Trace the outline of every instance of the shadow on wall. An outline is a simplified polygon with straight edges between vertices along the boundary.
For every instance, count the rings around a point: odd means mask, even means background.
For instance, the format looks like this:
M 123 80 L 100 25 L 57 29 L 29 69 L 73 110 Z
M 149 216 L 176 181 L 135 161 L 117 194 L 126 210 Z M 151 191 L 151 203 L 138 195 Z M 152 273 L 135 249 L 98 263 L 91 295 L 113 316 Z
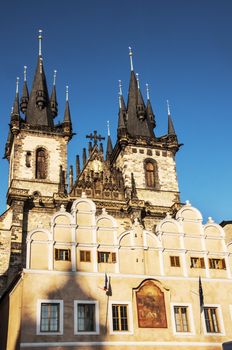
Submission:
M 107 336 L 109 320 L 107 318 L 110 293 L 104 290 L 104 276 L 97 277 L 81 276 L 77 274 L 68 272 L 65 274 L 48 274 L 26 273 L 16 281 L 16 287 L 6 296 L 1 304 L 1 314 L 4 313 L 4 321 L 1 316 L 0 350 L 16 350 L 25 348 L 42 349 L 67 349 L 64 343 L 69 342 L 69 349 L 102 349 L 102 343 Z M 46 319 L 41 325 L 41 318 L 45 318 L 49 315 L 49 328 L 56 327 L 56 316 L 54 310 L 50 307 L 58 304 L 60 309 L 59 318 L 59 328 L 57 332 L 45 331 L 46 327 Z M 41 313 L 41 308 L 45 309 L 42 317 Z M 20 323 L 20 312 L 21 314 L 21 326 L 17 327 Z M 80 342 L 85 342 L 85 345 L 81 346 Z M 98 323 L 101 316 L 102 323 Z M 22 305 L 18 304 L 21 299 Z M 95 345 L 90 344 L 95 341 Z M 35 343 L 40 343 L 37 347 Z

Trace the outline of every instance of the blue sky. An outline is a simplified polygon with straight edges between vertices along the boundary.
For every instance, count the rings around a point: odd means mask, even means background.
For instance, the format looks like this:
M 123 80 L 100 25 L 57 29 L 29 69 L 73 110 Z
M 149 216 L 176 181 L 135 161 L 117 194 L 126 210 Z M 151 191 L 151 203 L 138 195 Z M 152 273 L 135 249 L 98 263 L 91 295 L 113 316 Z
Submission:
M 110 121 L 112 138 L 115 142 L 118 108 L 118 79 L 122 80 L 124 97 L 127 97 L 128 83 L 130 71 L 128 52 L 128 46 L 132 46 L 135 71 L 139 73 L 141 88 L 145 94 L 145 83 L 149 83 L 151 100 L 156 116 L 157 125 L 155 132 L 158 137 L 167 132 L 167 119 L 166 100 L 169 99 L 174 124 L 180 142 L 184 144 L 177 156 L 177 170 L 182 202 L 188 200 L 202 212 L 205 220 L 211 215 L 217 222 L 232 219 L 231 191 L 232 167 L 231 155 L 232 143 L 231 139 L 232 119 L 231 106 L 232 84 L 232 2 L 228 0 L 107 0 L 69 0 L 31 1 L 27 0 L 13 1 L 1 2 L 0 25 L 1 34 L 0 79 L 0 104 L 1 126 L 0 151 L 3 156 L 8 129 L 9 117 L 15 92 L 15 80 L 18 75 L 23 82 L 23 65 L 28 65 L 28 84 L 31 88 L 38 53 L 37 30 L 43 28 L 43 42 L 42 47 L 44 63 L 49 89 L 52 84 L 53 69 L 57 69 L 57 90 L 59 106 L 59 116 L 56 120 L 62 120 L 65 100 L 65 84 L 69 85 L 69 97 L 74 130 L 77 134 L 69 144 L 69 164 L 74 164 L 75 156 L 88 143 L 84 136 L 95 129 L 103 135 L 107 133 L 106 121 Z M 5 197 L 7 190 L 8 162 L 0 158 L 1 194 L 0 210 L 5 211 Z

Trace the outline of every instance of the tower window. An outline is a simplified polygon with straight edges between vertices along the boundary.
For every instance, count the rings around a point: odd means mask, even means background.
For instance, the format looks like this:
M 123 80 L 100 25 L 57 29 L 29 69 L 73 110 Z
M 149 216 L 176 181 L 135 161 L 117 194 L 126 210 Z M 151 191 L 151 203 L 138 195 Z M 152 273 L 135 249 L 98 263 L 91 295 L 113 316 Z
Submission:
M 46 170 L 47 164 L 46 155 L 46 151 L 44 149 L 40 148 L 36 151 L 36 178 L 39 179 L 45 179 L 47 177 Z
M 151 187 L 154 188 L 155 186 L 155 164 L 151 162 L 146 162 L 145 165 L 145 173 L 146 183 L 147 187 Z

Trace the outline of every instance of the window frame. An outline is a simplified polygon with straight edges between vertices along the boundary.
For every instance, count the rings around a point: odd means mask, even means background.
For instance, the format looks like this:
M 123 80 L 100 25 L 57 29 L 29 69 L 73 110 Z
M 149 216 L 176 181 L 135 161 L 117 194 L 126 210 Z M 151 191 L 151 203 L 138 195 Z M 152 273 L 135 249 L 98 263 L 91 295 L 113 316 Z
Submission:
M 100 330 L 99 323 L 99 302 L 95 300 L 74 300 L 74 334 L 77 335 L 94 335 L 99 334 Z M 95 331 L 78 331 L 78 305 L 81 304 L 94 304 L 95 306 L 95 313 L 94 317 L 95 325 Z
M 180 256 L 169 255 L 170 261 L 170 266 L 173 267 L 181 267 L 180 258 Z M 174 263 L 175 264 L 172 264 L 172 260 Z M 178 264 L 177 262 L 178 260 Z
M 110 330 L 110 334 L 117 335 L 122 334 L 124 335 L 133 334 L 133 321 L 132 306 L 130 301 L 126 301 L 119 300 L 115 301 L 110 301 L 109 304 L 109 320 Z M 112 309 L 113 305 L 122 305 L 127 307 L 127 318 L 128 330 L 121 330 L 123 331 L 117 330 L 113 330 L 113 314 Z
M 98 263 L 114 264 L 117 263 L 117 257 L 116 252 L 108 251 L 98 251 L 97 254 L 97 259 Z M 103 262 L 101 258 L 100 259 L 101 254 L 108 254 L 107 260 L 106 262 L 104 257 L 103 261 L 104 260 Z
M 38 299 L 37 302 L 37 315 L 36 334 L 39 335 L 49 335 L 47 336 L 54 335 L 63 335 L 63 300 L 51 299 Z M 42 304 L 59 304 L 59 331 L 57 332 L 51 331 L 41 331 L 41 308 Z
M 69 248 L 54 248 L 54 255 L 55 261 L 62 261 L 64 262 L 67 261 L 65 262 L 69 261 L 70 263 L 71 259 L 71 249 Z M 68 254 L 68 258 L 66 259 L 60 259 L 59 252 L 61 251 L 66 252 L 67 250 Z
M 211 336 L 220 336 L 225 335 L 225 332 L 223 320 L 221 308 L 221 305 L 217 304 L 204 304 L 204 309 L 206 308 L 212 308 L 216 309 L 216 314 L 219 331 L 220 332 L 208 332 L 206 326 L 205 313 L 203 309 L 203 312 L 201 314 L 202 321 L 203 327 L 204 335 Z
M 190 268 L 198 268 L 205 269 L 205 262 L 204 257 L 190 257 Z M 194 260 L 196 260 L 196 264 L 195 265 Z
M 226 263 L 224 258 L 216 258 L 210 257 L 209 259 L 208 257 L 209 268 L 213 270 L 226 270 Z
M 81 262 L 91 262 L 91 250 L 85 250 L 81 249 L 79 252 L 80 263 Z M 89 261 L 87 258 L 87 252 L 89 255 Z M 83 260 L 82 258 L 82 254 L 84 258 Z
M 48 154 L 47 150 L 43 147 L 41 146 L 42 147 L 38 147 L 35 151 L 35 179 L 38 180 L 46 180 L 48 176 L 47 168 L 48 166 Z M 44 153 L 43 157 L 44 159 L 44 177 L 38 177 L 39 172 L 38 169 L 38 159 L 39 155 L 37 154 L 41 151 L 45 152 Z
M 192 305 L 191 303 L 181 303 L 175 302 L 170 304 L 171 310 L 171 316 L 173 332 L 174 335 L 187 336 L 191 335 L 195 335 L 195 330 L 193 314 Z M 183 331 L 177 331 L 176 321 L 175 316 L 175 314 L 174 307 L 187 308 L 187 314 L 188 330 L 187 332 Z
M 148 158 L 144 160 L 144 167 L 145 183 L 147 188 L 152 189 L 157 189 L 158 182 L 157 175 L 157 165 L 155 160 L 150 158 Z M 150 164 L 154 167 L 153 168 L 152 170 L 147 169 L 147 165 Z M 147 174 L 152 174 L 153 180 L 153 184 L 150 184 L 150 175 Z

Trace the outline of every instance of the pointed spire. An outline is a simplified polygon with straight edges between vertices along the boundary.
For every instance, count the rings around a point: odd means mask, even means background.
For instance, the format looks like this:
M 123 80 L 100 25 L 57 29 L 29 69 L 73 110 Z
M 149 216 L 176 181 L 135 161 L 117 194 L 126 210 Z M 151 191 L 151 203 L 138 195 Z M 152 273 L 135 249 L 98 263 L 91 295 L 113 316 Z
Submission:
M 38 59 L 37 66 L 33 82 L 28 104 L 26 114 L 26 122 L 34 126 L 45 126 L 54 127 L 52 112 L 51 112 L 47 86 L 45 73 L 44 72 L 42 54 L 42 32 L 40 29 L 38 38 L 39 40 L 39 55 Z
M 112 153 L 113 149 L 111 138 L 110 134 L 110 130 L 109 121 L 107 121 L 108 136 L 107 143 L 106 158 L 107 161 L 110 161 L 110 157 Z
M 70 165 L 69 178 L 69 180 L 70 192 L 73 186 L 73 167 L 74 166 Z
M 11 120 L 14 120 L 19 119 L 20 114 L 19 107 L 19 77 L 17 77 L 16 80 L 16 93 L 15 97 L 12 111 L 11 116 Z
M 176 135 L 173 123 L 171 116 L 169 101 L 167 99 L 167 103 L 168 119 L 168 135 Z
M 68 84 L 66 87 L 66 102 L 65 109 L 64 118 L 64 122 L 69 123 L 71 123 L 71 117 L 69 105 L 68 94 Z
M 156 125 L 154 112 L 153 111 L 152 106 L 150 101 L 150 97 L 149 86 L 147 82 L 146 84 L 147 101 L 146 109 L 147 115 L 150 121 L 150 123 L 153 129 L 154 129 Z
M 58 106 L 56 94 L 56 76 L 57 72 L 58 71 L 54 70 L 53 81 L 52 94 L 51 92 L 50 102 L 51 110 L 53 118 L 55 118 L 57 116 L 58 112 L 58 108 L 57 108 Z
M 126 111 L 126 107 L 123 96 L 122 91 L 122 82 L 123 81 L 119 80 L 119 107 L 122 111 Z
M 80 160 L 79 155 L 76 155 L 76 177 L 77 179 L 80 173 Z
M 24 82 L 23 87 L 22 94 L 20 102 L 20 110 L 25 114 L 26 112 L 29 99 L 29 94 L 27 84 L 27 66 L 24 66 Z

